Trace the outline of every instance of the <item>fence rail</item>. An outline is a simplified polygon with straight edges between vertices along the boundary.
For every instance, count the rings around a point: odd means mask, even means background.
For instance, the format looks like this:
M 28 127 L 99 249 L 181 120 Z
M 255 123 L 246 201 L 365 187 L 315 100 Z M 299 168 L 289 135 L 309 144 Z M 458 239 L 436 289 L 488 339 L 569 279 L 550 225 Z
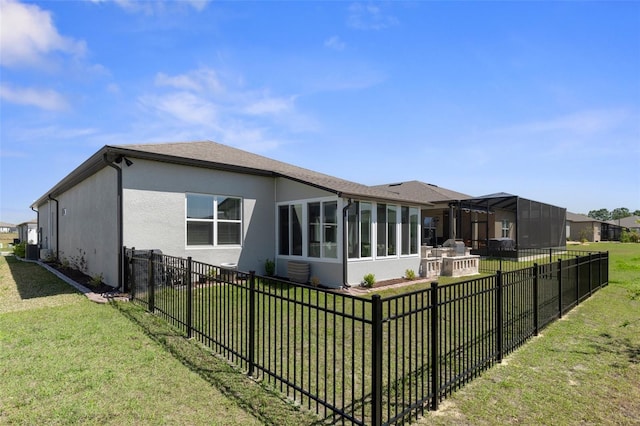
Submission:
M 127 281 L 133 300 L 165 319 L 189 337 L 193 337 L 242 368 L 250 375 L 271 384 L 285 394 L 331 423 L 380 425 L 403 423 L 423 414 L 425 409 L 437 409 L 440 401 L 504 357 L 548 325 L 608 283 L 608 253 L 591 253 L 554 259 L 548 263 L 511 270 L 448 285 L 431 284 L 429 288 L 387 298 L 376 295 L 369 299 L 233 270 L 149 251 L 126 249 Z
M 497 270 L 504 271 L 517 270 L 537 264 L 545 264 L 557 262 L 559 260 L 565 260 L 600 253 L 591 251 L 570 249 L 571 248 L 529 248 L 527 249 L 496 249 L 481 251 L 477 251 L 482 255 L 482 260 L 479 267 L 480 272 L 494 274 Z

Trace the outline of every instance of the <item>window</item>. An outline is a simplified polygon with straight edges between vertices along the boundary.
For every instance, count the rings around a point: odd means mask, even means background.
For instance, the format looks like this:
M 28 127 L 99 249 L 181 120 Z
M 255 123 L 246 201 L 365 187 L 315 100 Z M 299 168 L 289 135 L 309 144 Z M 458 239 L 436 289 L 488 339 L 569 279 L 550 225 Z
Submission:
M 353 258 L 372 257 L 371 247 L 372 239 L 372 204 L 365 202 L 355 202 L 348 208 L 348 257 Z
M 417 208 L 413 208 L 402 206 L 401 209 L 401 234 L 402 240 L 401 255 L 418 254 L 418 221 L 419 213 Z
M 321 215 L 321 206 L 320 202 L 308 203 L 308 228 L 309 232 L 308 245 L 308 257 L 320 257 L 321 255 L 322 234 Z
M 279 207 L 279 254 L 286 255 L 302 256 L 303 243 L 302 212 L 302 204 L 296 204 L 294 205 L 285 205 Z
M 378 204 L 376 213 L 377 227 L 377 235 L 376 233 L 377 241 L 377 256 L 387 256 L 387 215 L 386 204 Z
M 323 249 L 322 256 L 326 258 L 337 258 L 338 254 L 338 226 L 337 205 L 337 201 L 322 202 L 323 214 Z
M 501 236 L 504 238 L 509 238 L 510 236 L 510 224 L 509 220 L 502 220 L 502 231 Z
M 338 216 L 337 201 L 315 201 L 303 204 L 279 205 L 278 210 L 278 254 L 286 256 L 305 256 L 315 258 L 331 258 L 336 259 L 338 255 Z M 306 253 L 302 250 L 306 246 Z
M 379 203 L 376 209 L 377 216 L 376 221 L 377 221 L 376 228 L 377 248 L 376 255 L 380 257 L 387 256 L 392 256 L 397 254 L 396 250 L 397 242 L 397 223 L 396 206 Z
M 242 244 L 242 200 L 236 197 L 218 196 L 199 194 L 186 194 L 186 203 L 187 246 L 204 246 L 237 245 Z

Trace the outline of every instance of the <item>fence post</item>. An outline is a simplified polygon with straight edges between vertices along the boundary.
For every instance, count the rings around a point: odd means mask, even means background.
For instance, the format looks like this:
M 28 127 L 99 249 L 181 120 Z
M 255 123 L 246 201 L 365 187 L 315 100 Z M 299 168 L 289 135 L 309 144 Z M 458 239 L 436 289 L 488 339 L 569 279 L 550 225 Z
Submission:
M 609 259 L 611 259 L 611 257 L 609 255 L 609 250 L 607 250 L 607 255 L 605 258 L 605 269 L 607 276 L 607 280 L 606 278 L 607 284 L 608 286 L 609 284 Z
M 187 259 L 187 278 L 186 276 L 187 284 L 187 305 L 186 320 L 187 334 L 187 338 L 192 338 L 193 334 L 192 332 L 193 326 L 192 322 L 193 312 L 193 287 L 192 264 L 192 258 L 190 255 Z
M 503 354 L 503 308 L 503 292 L 502 275 L 502 271 L 497 271 L 496 276 L 496 315 L 497 331 L 496 336 L 497 360 L 500 364 L 502 362 Z
M 130 279 L 129 278 L 130 284 L 130 299 L 133 300 L 135 299 L 136 288 L 135 275 L 135 263 L 134 259 L 135 255 L 135 247 L 131 247 L 131 257 L 128 261 L 129 266 L 130 264 L 130 270 L 128 266 L 127 270 L 129 271 Z M 125 257 L 126 255 L 126 250 L 125 252 Z
M 432 395 L 431 408 L 434 410 L 438 410 L 440 390 L 440 362 L 439 333 L 439 313 L 438 282 L 433 282 L 431 285 L 431 341 L 431 383 Z
M 382 351 L 383 343 L 382 339 L 383 335 L 382 318 L 382 303 L 380 295 L 373 295 L 372 300 L 372 391 L 372 426 L 380 426 L 382 423 L 382 384 L 383 368 Z
M 558 300 L 559 318 L 562 318 L 563 312 L 563 307 L 562 298 L 563 294 L 562 279 L 562 259 L 558 259 Z
M 539 297 L 538 293 L 539 289 L 539 265 L 536 263 L 534 263 L 533 298 L 534 312 L 533 310 L 534 318 L 534 331 L 536 337 L 539 333 Z
M 578 254 L 576 257 L 576 276 L 575 280 L 576 292 L 576 306 L 579 304 L 580 300 L 580 258 Z
M 602 252 L 598 252 L 598 288 L 600 288 L 603 286 L 602 281 Z
M 154 253 L 150 250 L 149 255 L 147 269 L 148 267 L 147 274 L 149 293 L 148 308 L 149 312 L 153 313 L 155 308 L 154 303 L 155 305 L 155 291 L 153 259 Z
M 553 262 L 552 257 L 553 259 L 553 248 L 549 248 L 549 263 L 552 263 Z
M 255 331 L 255 271 L 249 271 L 249 296 L 248 329 L 248 375 L 253 377 L 255 365 Z
M 593 278 L 592 269 L 592 265 L 593 259 L 591 251 L 589 254 L 588 271 L 589 290 L 589 294 L 590 298 L 592 296 L 593 288 L 592 280 Z

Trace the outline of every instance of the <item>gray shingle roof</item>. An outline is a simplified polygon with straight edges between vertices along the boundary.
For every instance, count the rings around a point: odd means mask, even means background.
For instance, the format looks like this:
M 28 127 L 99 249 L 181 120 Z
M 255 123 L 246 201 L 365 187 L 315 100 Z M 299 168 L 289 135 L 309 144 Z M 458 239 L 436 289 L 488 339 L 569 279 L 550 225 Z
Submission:
M 376 188 L 385 189 L 399 194 L 406 197 L 428 203 L 432 203 L 453 201 L 469 199 L 473 197 L 468 195 L 427 183 L 414 180 L 412 181 L 387 184 L 374 186 Z
M 579 222 L 604 222 L 594 218 L 581 214 L 572 213 L 567 211 L 566 214 L 566 220 L 569 221 L 578 223 Z
M 218 166 L 232 166 L 247 172 L 257 172 L 270 173 L 289 178 L 324 189 L 334 192 L 344 197 L 358 197 L 402 202 L 414 204 L 425 204 L 422 200 L 416 199 L 381 188 L 368 186 L 296 166 L 229 146 L 210 141 L 193 142 L 125 145 L 114 147 L 132 151 L 132 158 L 135 150 L 139 153 L 150 153 L 166 157 L 183 160 L 209 163 L 214 168 Z

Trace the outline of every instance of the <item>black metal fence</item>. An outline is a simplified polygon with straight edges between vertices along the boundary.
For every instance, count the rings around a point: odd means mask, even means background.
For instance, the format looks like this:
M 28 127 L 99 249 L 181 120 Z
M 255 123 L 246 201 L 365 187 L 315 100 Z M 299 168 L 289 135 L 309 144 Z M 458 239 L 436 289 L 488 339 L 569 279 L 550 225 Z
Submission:
M 325 422 L 374 425 L 407 423 L 429 409 L 437 409 L 441 400 L 491 366 L 608 282 L 608 253 L 594 253 L 441 286 L 434 282 L 426 289 L 386 298 L 376 295 L 368 299 L 233 270 L 147 251 L 126 250 L 127 279 L 133 300 L 139 303 L 242 368 L 251 376 L 268 382 L 292 399 L 319 414 Z
M 599 253 L 598 251 L 577 250 L 568 248 L 531 248 L 527 249 L 493 249 L 489 250 L 485 249 L 476 251 L 482 258 L 480 265 L 480 272 L 493 274 L 499 271 L 507 271 L 520 269 L 538 264 L 552 263 L 561 260 L 567 260 Z

